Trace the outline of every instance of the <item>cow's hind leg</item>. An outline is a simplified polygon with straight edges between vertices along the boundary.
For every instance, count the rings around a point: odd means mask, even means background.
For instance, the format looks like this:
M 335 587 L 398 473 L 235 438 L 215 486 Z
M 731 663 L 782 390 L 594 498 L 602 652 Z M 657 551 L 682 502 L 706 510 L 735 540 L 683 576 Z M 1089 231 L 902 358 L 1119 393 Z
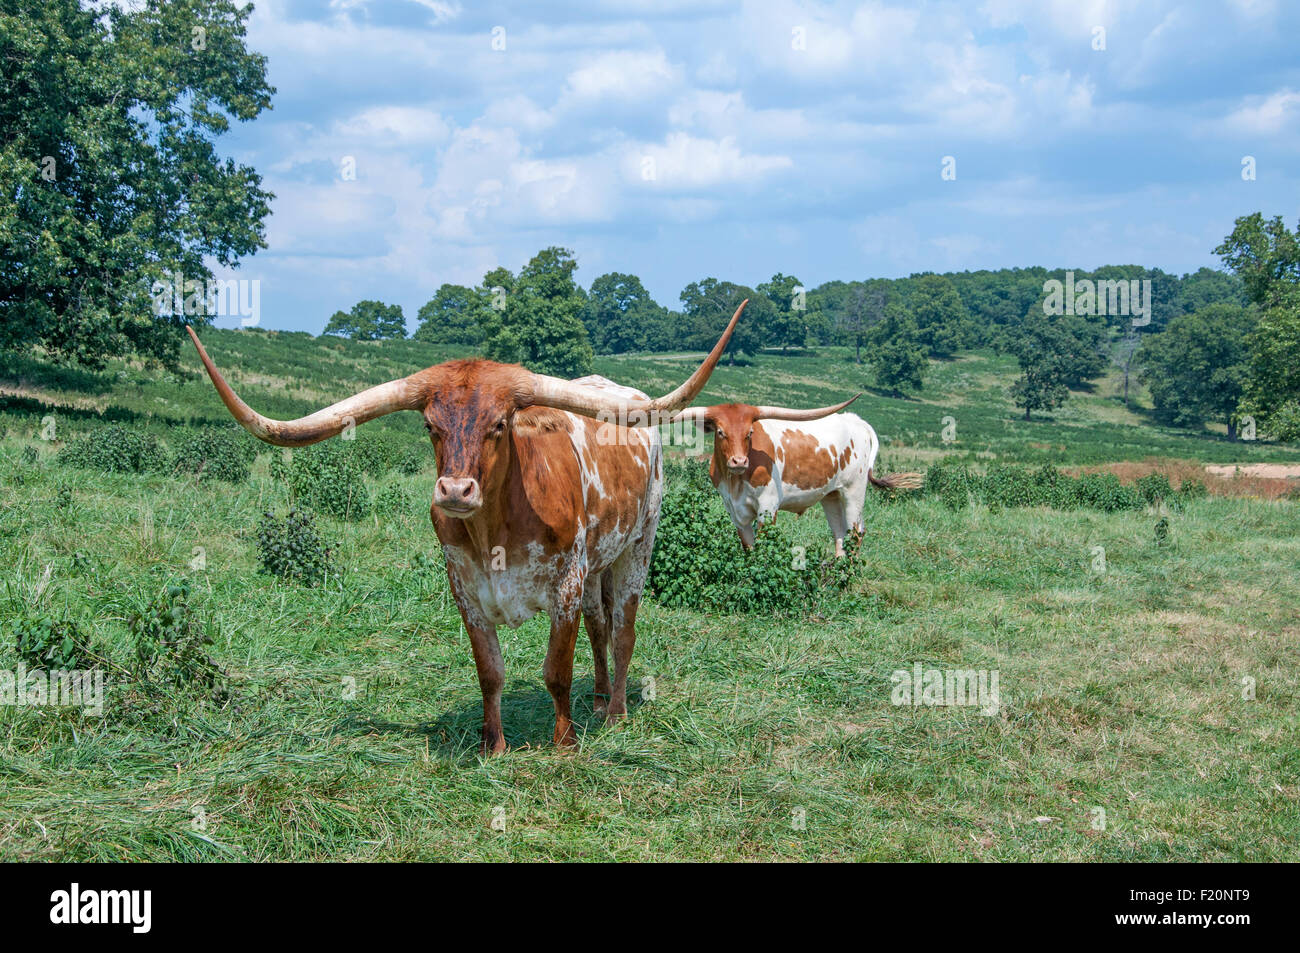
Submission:
M 628 596 L 622 603 L 615 606 L 612 620 L 615 672 L 607 717 L 611 719 L 627 716 L 626 692 L 628 672 L 635 645 L 635 621 L 640 599 L 640 592 Z
M 590 577 L 584 591 L 582 606 L 584 624 L 593 650 L 594 690 L 593 711 L 600 716 L 606 714 L 611 690 L 607 659 L 608 648 L 611 640 L 611 608 L 608 603 L 610 587 L 604 583 L 604 574 Z
M 836 491 L 825 496 L 822 501 L 822 506 L 832 536 L 834 540 L 836 557 L 841 557 L 845 555 L 843 542 L 846 534 L 848 525 L 846 517 L 844 500 L 840 492 Z

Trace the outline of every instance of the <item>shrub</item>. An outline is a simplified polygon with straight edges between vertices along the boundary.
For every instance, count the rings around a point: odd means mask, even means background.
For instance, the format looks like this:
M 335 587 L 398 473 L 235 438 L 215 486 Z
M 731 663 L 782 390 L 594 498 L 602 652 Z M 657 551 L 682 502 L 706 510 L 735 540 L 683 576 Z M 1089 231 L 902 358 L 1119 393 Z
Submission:
M 291 508 L 283 521 L 277 518 L 273 512 L 266 511 L 258 527 L 257 544 L 262 571 L 275 576 L 312 586 L 323 580 L 332 569 L 332 553 L 318 534 L 311 513 Z
M 48 615 L 19 617 L 12 624 L 12 633 L 17 653 L 26 666 L 34 670 L 70 671 L 87 669 L 100 660 L 90 648 L 88 639 L 71 618 L 58 620 Z
M 39 458 L 39 454 L 34 446 L 24 446 L 22 453 L 22 463 L 27 466 L 32 466 L 38 463 Z
M 188 429 L 180 431 L 174 440 L 171 461 L 171 470 L 176 473 L 196 474 L 203 479 L 215 479 L 231 483 L 241 483 L 248 479 L 250 465 L 256 457 L 256 448 L 251 437 L 234 427 Z
M 115 424 L 92 431 L 65 447 L 58 455 L 59 462 L 73 466 L 108 473 L 141 473 L 165 470 L 167 461 L 166 454 L 155 436 L 146 432 Z
M 352 441 L 331 440 L 317 445 L 295 450 L 287 462 L 282 454 L 273 456 L 271 467 L 272 477 L 287 484 L 292 502 L 299 507 L 306 507 L 343 520 L 356 520 L 365 516 L 371 505 L 369 492 L 365 485 L 361 454 L 353 452 Z
M 395 482 L 386 485 L 376 494 L 372 508 L 376 514 L 387 515 L 409 513 L 412 508 L 411 496 L 401 483 Z
M 1208 494 L 1207 486 L 1202 481 L 1195 479 L 1184 479 L 1179 487 L 1178 494 L 1185 500 L 1197 500 L 1206 498 Z
M 1096 509 L 1107 512 L 1113 512 L 1129 509 L 1141 509 L 1145 505 L 1142 497 L 1134 488 L 1123 485 L 1115 474 L 1108 473 L 1085 474 L 1074 482 L 1073 503 L 1076 506 Z
M 188 601 L 188 585 L 168 585 L 143 611 L 131 615 L 129 625 L 134 644 L 135 658 L 132 674 L 139 681 L 151 684 L 163 684 L 179 687 L 199 686 L 209 690 L 218 700 L 225 695 L 226 674 L 206 650 L 213 640 L 195 615 Z
M 649 577 L 650 592 L 661 602 L 670 606 L 717 611 L 746 612 L 779 612 L 810 611 L 821 607 L 852 580 L 855 562 L 821 558 L 792 545 L 790 534 L 779 521 L 763 527 L 753 551 L 743 551 L 732 523 L 707 476 L 704 464 L 670 462 L 665 473 L 667 485 Z
M 431 448 L 421 445 L 417 445 L 406 448 L 398 459 L 396 468 L 399 473 L 409 476 L 423 472 L 426 467 L 432 459 Z
M 1158 502 L 1170 500 L 1174 493 L 1167 477 L 1159 473 L 1152 473 L 1136 479 L 1135 488 L 1147 505 L 1154 505 Z

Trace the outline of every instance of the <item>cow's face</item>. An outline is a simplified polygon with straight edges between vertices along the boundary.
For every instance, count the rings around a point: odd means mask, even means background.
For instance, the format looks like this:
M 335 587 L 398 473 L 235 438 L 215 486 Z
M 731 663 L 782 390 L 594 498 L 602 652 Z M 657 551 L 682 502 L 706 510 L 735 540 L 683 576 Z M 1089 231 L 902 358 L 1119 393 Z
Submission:
M 510 429 L 518 407 L 515 392 L 508 384 L 493 387 L 491 382 L 470 379 L 439 388 L 424 410 L 425 425 L 430 434 L 439 473 L 432 501 L 446 516 L 463 519 L 472 516 L 482 507 L 485 495 L 494 495 L 504 485 L 510 462 Z
M 704 419 L 704 431 L 714 435 L 714 455 L 717 466 L 737 475 L 745 473 L 748 468 L 758 410 L 755 406 L 739 404 L 709 406 Z

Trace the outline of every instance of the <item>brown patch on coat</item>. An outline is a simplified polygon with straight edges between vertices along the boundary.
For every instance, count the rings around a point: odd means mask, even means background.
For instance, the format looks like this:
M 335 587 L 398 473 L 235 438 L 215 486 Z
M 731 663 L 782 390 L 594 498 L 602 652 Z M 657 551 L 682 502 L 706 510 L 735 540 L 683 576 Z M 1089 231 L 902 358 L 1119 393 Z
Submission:
M 787 430 L 782 437 L 782 446 L 786 459 L 782 473 L 783 482 L 807 490 L 816 489 L 827 485 L 840 468 L 830 449 L 820 445 L 816 437 L 797 430 Z

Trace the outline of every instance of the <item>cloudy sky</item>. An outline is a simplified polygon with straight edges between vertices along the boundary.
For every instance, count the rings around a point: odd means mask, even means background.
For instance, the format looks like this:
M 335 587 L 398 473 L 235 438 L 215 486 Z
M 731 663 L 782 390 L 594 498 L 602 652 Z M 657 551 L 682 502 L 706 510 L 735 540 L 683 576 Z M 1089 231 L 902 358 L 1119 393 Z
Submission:
M 332 312 L 367 297 L 402 304 L 412 329 L 417 308 L 444 282 L 473 284 L 497 264 L 516 270 L 542 246 L 573 248 L 583 286 L 607 270 L 637 273 L 658 301 L 674 307 L 683 285 L 710 275 L 753 285 L 782 270 L 811 287 L 828 280 L 1008 266 L 1137 263 L 1182 272 L 1217 263 L 1212 251 L 1239 214 L 1259 210 L 1295 221 L 1300 214 L 1300 9 L 1281 0 L 1183 3 L 1088 0 L 1000 0 L 915 4 L 685 0 L 483 3 L 466 0 L 258 0 L 248 44 L 268 57 L 274 109 L 224 138 L 222 149 L 258 169 L 276 196 L 263 249 L 233 275 L 261 281 L 262 326 L 319 332 Z M 1245 156 L 1254 157 L 1255 180 L 1242 179 Z

